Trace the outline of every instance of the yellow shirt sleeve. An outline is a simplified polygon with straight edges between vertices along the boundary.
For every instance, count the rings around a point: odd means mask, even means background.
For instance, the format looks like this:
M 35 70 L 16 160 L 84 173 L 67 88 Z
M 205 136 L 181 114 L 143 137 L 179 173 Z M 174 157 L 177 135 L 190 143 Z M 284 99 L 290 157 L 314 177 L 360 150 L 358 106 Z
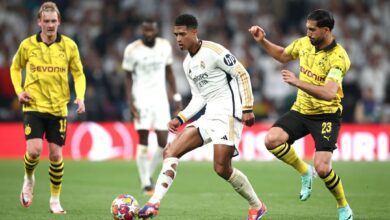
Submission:
M 26 52 L 25 53 L 24 43 L 22 42 L 19 47 L 18 50 L 14 56 L 11 66 L 10 71 L 12 83 L 15 91 L 17 95 L 23 91 L 22 84 L 22 70 L 25 66 L 27 62 L 27 60 L 25 56 Z
M 70 63 L 70 70 L 74 79 L 75 86 L 76 98 L 80 100 L 84 100 L 85 93 L 86 87 L 86 79 L 83 71 L 83 67 L 81 61 L 77 45 L 75 43 L 74 45 L 72 57 Z
M 290 55 L 295 59 L 299 58 L 299 51 L 301 48 L 301 39 L 303 38 L 299 38 L 295 40 L 287 46 L 284 50 L 285 53 Z

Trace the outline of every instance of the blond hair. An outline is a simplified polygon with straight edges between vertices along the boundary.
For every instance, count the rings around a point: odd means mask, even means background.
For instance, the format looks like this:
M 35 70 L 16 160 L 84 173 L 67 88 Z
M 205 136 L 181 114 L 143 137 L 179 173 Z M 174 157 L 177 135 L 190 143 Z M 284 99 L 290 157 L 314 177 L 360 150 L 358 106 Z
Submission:
M 37 16 L 39 20 L 42 16 L 42 13 L 45 12 L 56 12 L 58 16 L 59 21 L 61 18 L 61 16 L 57 6 L 54 2 L 49 1 L 44 3 L 43 3 L 40 8 Z

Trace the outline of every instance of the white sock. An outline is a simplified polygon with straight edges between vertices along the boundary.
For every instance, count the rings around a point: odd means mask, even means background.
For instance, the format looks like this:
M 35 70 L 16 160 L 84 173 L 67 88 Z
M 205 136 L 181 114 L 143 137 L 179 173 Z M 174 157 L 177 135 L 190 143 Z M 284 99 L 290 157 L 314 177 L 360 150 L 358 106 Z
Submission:
M 53 194 L 50 198 L 50 203 L 57 202 L 59 202 L 59 196 L 53 196 Z
M 157 166 L 161 163 L 163 158 L 163 154 L 164 148 L 163 148 L 159 146 L 158 146 L 156 150 L 153 155 L 150 165 L 150 174 L 152 177 L 154 173 Z
M 138 143 L 137 148 L 136 159 L 138 171 L 141 183 L 141 188 L 151 185 L 150 179 L 149 166 L 148 154 L 148 150 L 147 146 L 139 144 Z
M 235 190 L 237 192 L 244 198 L 247 200 L 251 208 L 253 208 L 257 209 L 261 208 L 261 203 L 254 190 L 247 177 L 239 170 L 235 168 L 233 168 L 233 172 L 229 179 L 228 180 L 231 184 Z
M 174 157 L 170 157 L 163 160 L 163 165 L 155 186 L 155 191 L 153 195 L 149 200 L 150 203 L 153 203 L 160 202 L 172 184 L 174 179 L 176 176 L 176 171 L 179 160 L 179 159 Z M 167 172 L 173 172 L 173 179 L 172 177 L 165 174 Z

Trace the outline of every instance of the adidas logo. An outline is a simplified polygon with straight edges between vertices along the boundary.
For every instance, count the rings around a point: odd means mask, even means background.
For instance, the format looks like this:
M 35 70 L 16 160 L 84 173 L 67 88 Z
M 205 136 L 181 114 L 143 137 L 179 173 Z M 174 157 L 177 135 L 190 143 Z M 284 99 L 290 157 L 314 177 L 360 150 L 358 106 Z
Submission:
M 225 135 L 220 139 L 227 140 L 228 140 L 226 135 Z

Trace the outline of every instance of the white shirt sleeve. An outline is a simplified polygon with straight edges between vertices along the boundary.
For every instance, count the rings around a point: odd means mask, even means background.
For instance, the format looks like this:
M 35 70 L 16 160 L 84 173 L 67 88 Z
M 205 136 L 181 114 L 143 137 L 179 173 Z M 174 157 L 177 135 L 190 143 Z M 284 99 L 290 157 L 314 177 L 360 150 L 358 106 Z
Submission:
M 132 52 L 131 50 L 133 47 L 131 44 L 127 46 L 124 52 L 124 55 L 122 63 L 122 68 L 127 71 L 131 72 L 134 71 L 134 67 L 135 61 L 132 57 Z
M 239 61 L 227 50 L 225 50 L 217 61 L 217 66 L 223 70 L 228 73 L 237 80 L 238 86 L 240 92 L 240 96 L 242 101 L 242 109 L 243 111 L 252 110 L 253 108 L 253 102 L 254 102 L 251 84 L 250 77 L 249 73 L 247 71 Z
M 185 108 L 185 109 L 180 112 L 179 113 L 178 115 L 182 120 L 184 122 L 188 121 L 190 119 L 202 109 L 206 104 L 206 102 L 196 87 L 192 80 L 189 79 L 187 73 L 186 76 L 189 83 L 191 90 L 192 97 L 190 102 L 189 103 Z

